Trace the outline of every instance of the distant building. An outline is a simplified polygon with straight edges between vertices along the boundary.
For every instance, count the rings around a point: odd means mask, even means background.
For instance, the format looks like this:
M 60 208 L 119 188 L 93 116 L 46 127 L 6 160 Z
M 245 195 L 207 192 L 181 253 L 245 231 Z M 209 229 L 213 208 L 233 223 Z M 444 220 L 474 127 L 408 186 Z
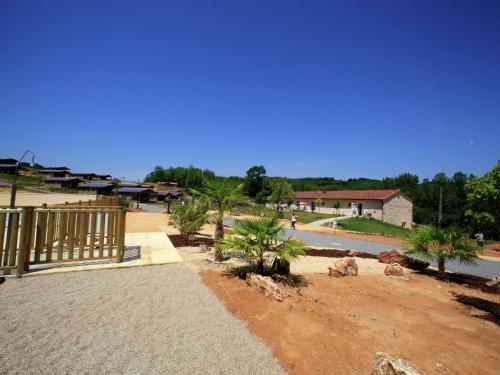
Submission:
M 61 187 L 61 188 L 72 189 L 76 189 L 82 180 L 78 178 L 72 177 L 49 177 L 51 178 L 46 178 L 44 181 L 47 185 Z
M 136 201 L 145 202 L 153 202 L 157 200 L 156 192 L 152 189 L 147 187 L 120 187 L 115 190 L 116 194 L 123 197 L 129 197 Z
M 18 161 L 16 159 L 12 158 L 0 158 L 0 164 L 10 165 L 14 165 L 17 164 Z
M 180 199 L 183 195 L 182 191 L 176 190 L 167 190 L 165 191 L 157 191 L 157 199 L 160 201 L 162 201 L 169 198 L 172 199 Z
M 70 177 L 70 174 L 69 169 L 63 168 L 58 169 L 46 168 L 47 169 L 43 169 L 39 170 L 39 173 L 52 177 Z
M 320 211 L 325 212 L 334 213 L 333 205 L 337 200 L 340 204 L 339 213 L 346 216 L 358 216 L 371 217 L 392 224 L 407 228 L 410 228 L 413 220 L 413 202 L 399 190 L 341 190 L 337 191 L 307 191 L 295 193 L 296 207 L 303 209 L 307 209 L 316 206 L 317 198 L 321 199 L 321 204 Z
M 0 173 L 6 174 L 13 175 L 15 174 L 16 166 L 16 164 L 0 164 Z M 23 172 L 27 171 L 27 168 L 20 166 L 19 165 L 18 172 L 20 175 L 22 171 Z
M 94 192 L 99 195 L 112 195 L 113 191 L 114 190 L 116 186 L 113 182 L 105 181 L 91 181 L 87 182 L 79 183 L 78 188 L 80 190 L 85 190 Z

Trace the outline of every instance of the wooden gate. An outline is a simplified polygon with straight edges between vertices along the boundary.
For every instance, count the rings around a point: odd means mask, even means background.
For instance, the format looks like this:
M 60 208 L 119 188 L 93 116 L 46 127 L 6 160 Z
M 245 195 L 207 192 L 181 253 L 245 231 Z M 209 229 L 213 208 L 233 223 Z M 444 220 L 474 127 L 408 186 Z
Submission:
M 14 268 L 18 276 L 29 270 L 29 265 L 50 263 L 84 261 L 115 258 L 119 263 L 122 259 L 125 239 L 125 209 L 114 206 L 110 207 L 70 207 L 42 208 L 24 207 L 20 209 L 0 209 L 0 269 L 5 274 L 9 274 Z

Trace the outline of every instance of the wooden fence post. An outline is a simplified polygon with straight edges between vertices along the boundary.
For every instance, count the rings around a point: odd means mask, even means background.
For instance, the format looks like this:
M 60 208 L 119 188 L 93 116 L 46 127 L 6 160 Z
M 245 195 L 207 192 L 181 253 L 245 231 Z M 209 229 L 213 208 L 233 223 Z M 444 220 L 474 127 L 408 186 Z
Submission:
M 22 210 L 21 221 L 20 242 L 18 252 L 18 257 L 17 270 L 16 277 L 22 277 L 22 273 L 26 270 L 29 270 L 30 252 L 30 248 L 31 224 L 34 208 L 32 207 L 23 207 Z
M 123 258 L 123 254 L 125 247 L 125 227 L 126 219 L 125 214 L 126 212 L 124 208 L 121 208 L 118 213 L 117 234 L 118 237 L 117 254 L 116 258 L 117 262 L 121 262 Z

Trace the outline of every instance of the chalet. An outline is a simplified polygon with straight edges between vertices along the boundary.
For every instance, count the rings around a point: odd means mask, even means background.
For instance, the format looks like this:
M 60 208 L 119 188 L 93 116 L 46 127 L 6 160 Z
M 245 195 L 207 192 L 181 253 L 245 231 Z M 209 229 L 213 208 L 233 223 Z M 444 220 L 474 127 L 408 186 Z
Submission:
M 16 164 L 0 164 L 0 173 L 12 175 L 14 175 L 16 170 Z M 19 173 L 27 171 L 27 168 L 24 167 L 20 165 L 18 168 L 18 173 Z
M 16 159 L 12 158 L 0 158 L 0 164 L 10 165 L 14 165 L 17 164 L 18 161 Z
M 81 179 L 73 177 L 49 177 L 51 178 L 46 178 L 44 181 L 47 185 L 61 187 L 61 188 L 72 189 L 76 189 L 78 186 L 82 181 Z
M 335 212 L 334 205 L 338 202 L 339 206 L 338 210 L 341 215 L 348 216 L 356 216 L 371 217 L 379 220 L 406 228 L 410 228 L 412 223 L 413 205 L 413 201 L 396 188 L 395 190 L 350 190 L 328 191 L 304 191 L 295 193 L 296 207 L 303 209 L 309 207 L 312 209 L 317 209 L 316 204 L 320 203 L 319 211 L 333 213 Z
M 115 193 L 119 196 L 125 197 L 129 197 L 134 200 L 141 202 L 152 202 L 156 201 L 157 197 L 156 193 L 153 189 L 146 187 L 120 187 L 115 190 Z
M 89 182 L 84 182 L 79 184 L 78 187 L 79 190 L 85 190 L 94 192 L 99 195 L 104 195 L 108 196 L 113 194 L 112 193 L 116 186 L 114 183 L 107 181 L 87 181 Z
M 158 201 L 163 201 L 167 199 L 179 199 L 182 197 L 183 193 L 179 190 L 168 190 L 164 191 L 157 191 L 157 197 Z
M 70 177 L 70 174 L 69 169 L 64 168 L 58 169 L 44 168 L 46 169 L 43 169 L 39 170 L 39 173 L 42 174 L 52 177 Z

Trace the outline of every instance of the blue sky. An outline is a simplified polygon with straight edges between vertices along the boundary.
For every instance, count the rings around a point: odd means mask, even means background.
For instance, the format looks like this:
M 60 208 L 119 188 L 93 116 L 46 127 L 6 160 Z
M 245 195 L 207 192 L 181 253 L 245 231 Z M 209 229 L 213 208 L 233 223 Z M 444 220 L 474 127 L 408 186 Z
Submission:
M 33 150 L 42 164 L 64 164 L 76 171 L 108 172 L 119 178 L 140 179 L 156 165 L 192 165 L 211 169 L 221 175 L 243 175 L 250 166 L 263 164 L 270 175 L 380 178 L 410 172 L 428 178 L 441 171 L 450 174 L 459 170 L 480 175 L 492 168 L 500 156 L 500 1 L 486 1 L 244 1 L 1 1 L 0 6 L 0 155 L 17 157 L 27 148 Z

